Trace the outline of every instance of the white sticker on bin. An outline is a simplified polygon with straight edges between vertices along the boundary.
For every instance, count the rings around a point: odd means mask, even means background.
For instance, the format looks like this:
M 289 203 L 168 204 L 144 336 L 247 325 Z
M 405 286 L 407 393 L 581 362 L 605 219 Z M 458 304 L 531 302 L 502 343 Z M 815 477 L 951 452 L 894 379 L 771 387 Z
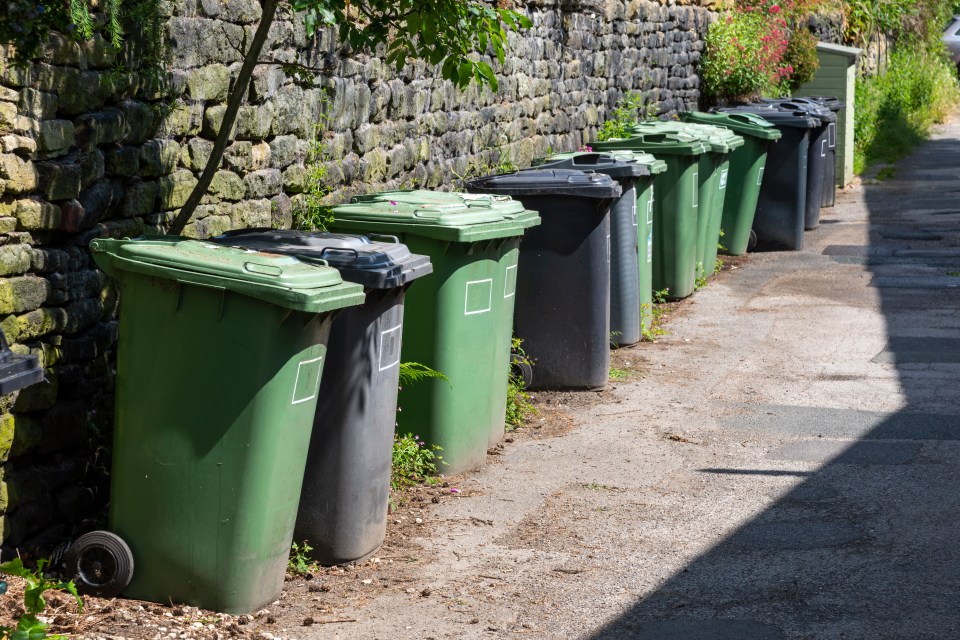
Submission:
M 516 291 L 517 273 L 517 265 L 510 265 L 505 271 L 504 294 L 504 298 L 514 297 Z
M 692 173 L 692 207 L 698 207 L 699 185 L 699 174 L 697 170 Z
M 632 218 L 633 226 L 637 227 L 639 225 L 637 213 L 637 202 L 636 198 L 632 198 Z
M 831 149 L 836 147 L 836 123 L 830 123 L 828 126 L 828 134 L 829 146 Z
M 721 173 L 720 177 L 720 181 L 719 188 L 721 190 L 725 189 L 727 185 L 728 175 L 728 170 L 724 169 Z
M 765 167 L 761 167 L 758 173 L 757 186 L 761 186 Z
M 321 356 L 298 362 L 297 374 L 295 379 L 292 400 L 291 404 L 298 404 L 312 400 L 317 397 L 324 357 L 325 356 Z
M 395 326 L 381 331 L 380 337 L 378 365 L 380 371 L 386 370 L 398 365 L 400 361 L 402 328 L 402 323 Z
M 485 279 L 467 282 L 465 288 L 465 315 L 475 315 L 485 313 L 490 311 L 492 306 L 492 300 L 493 278 Z

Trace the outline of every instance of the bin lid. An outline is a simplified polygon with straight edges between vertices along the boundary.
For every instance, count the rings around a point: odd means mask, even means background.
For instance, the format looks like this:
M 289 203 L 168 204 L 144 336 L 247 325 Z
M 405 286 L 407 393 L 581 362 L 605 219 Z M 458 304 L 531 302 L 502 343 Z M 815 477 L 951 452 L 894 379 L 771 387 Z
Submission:
M 539 213 L 524 208 L 523 203 L 506 195 L 453 191 L 449 192 L 415 189 L 386 191 L 363 195 L 353 196 L 350 202 L 404 202 L 412 204 L 429 204 L 458 203 L 470 206 L 488 206 L 496 210 L 508 219 L 521 222 L 525 228 L 540 225 Z
M 22 355 L 13 353 L 8 344 L 4 333 L 0 329 L 0 395 L 8 394 L 36 383 L 41 382 L 44 378 L 42 369 L 40 368 L 38 356 L 32 354 Z
M 382 289 L 396 288 L 432 272 L 432 265 L 428 256 L 411 253 L 407 247 L 394 237 L 379 236 L 377 241 L 362 235 L 268 229 L 261 228 L 231 231 L 211 239 L 214 243 L 261 252 L 274 253 L 292 256 L 306 262 L 324 261 L 337 269 L 344 280 L 362 285 L 367 288 Z
M 841 102 L 837 96 L 829 96 L 813 95 L 811 96 L 803 96 L 804 98 L 816 101 L 816 102 L 825 106 L 834 112 L 838 112 L 846 107 L 845 103 Z
M 627 180 L 633 183 L 636 178 L 650 175 L 648 167 L 625 157 L 616 157 L 611 154 L 591 152 L 555 155 L 538 163 L 534 170 L 549 169 L 571 169 L 585 171 L 592 171 L 604 174 L 616 179 Z
M 466 181 L 465 185 L 469 191 L 505 194 L 514 196 L 553 195 L 565 195 L 573 197 L 583 197 L 597 199 L 606 199 L 619 197 L 622 192 L 621 186 L 609 176 L 605 174 L 568 169 L 548 169 L 535 168 L 512 173 L 491 175 Z
M 701 139 L 688 133 L 664 131 L 643 133 L 626 138 L 615 138 L 604 141 L 590 142 L 591 147 L 596 151 L 630 150 L 647 152 L 655 155 L 664 155 L 697 156 L 709 150 Z
M 538 216 L 535 223 L 522 214 L 508 215 L 501 211 L 488 200 L 478 199 L 471 202 L 450 202 L 416 203 L 394 200 L 359 202 L 335 206 L 332 210 L 334 219 L 330 226 L 333 230 L 370 232 L 390 234 L 406 233 L 454 242 L 470 242 L 521 235 L 526 227 L 539 223 Z
M 770 105 L 760 104 L 753 104 L 719 108 L 716 113 L 752 113 L 758 115 L 772 124 L 779 127 L 788 127 L 810 129 L 820 126 L 820 119 L 811 116 L 807 111 L 778 109 Z
M 709 151 L 720 153 L 728 153 L 744 144 L 743 138 L 729 129 L 709 124 L 671 121 L 644 121 L 632 126 L 632 133 L 659 132 L 676 132 L 685 133 L 697 137 L 707 145 Z
M 782 135 L 774 125 L 758 115 L 751 113 L 707 113 L 695 111 L 682 113 L 680 117 L 685 121 L 697 123 L 708 124 L 724 127 L 743 135 L 765 140 L 778 140 Z
M 794 110 L 798 110 L 806 112 L 810 115 L 819 119 L 824 124 L 830 123 L 836 121 L 836 113 L 818 102 L 810 99 L 802 98 L 781 99 L 761 98 L 761 102 L 774 105 L 781 109 Z
M 290 256 L 246 250 L 205 241 L 169 236 L 165 237 L 124 239 L 97 239 L 90 242 L 90 249 L 99 267 L 111 276 L 120 277 L 124 271 L 239 293 L 291 309 L 312 312 L 321 312 L 359 304 L 364 301 L 363 288 L 356 284 L 343 282 L 338 271 L 329 266 L 304 262 Z

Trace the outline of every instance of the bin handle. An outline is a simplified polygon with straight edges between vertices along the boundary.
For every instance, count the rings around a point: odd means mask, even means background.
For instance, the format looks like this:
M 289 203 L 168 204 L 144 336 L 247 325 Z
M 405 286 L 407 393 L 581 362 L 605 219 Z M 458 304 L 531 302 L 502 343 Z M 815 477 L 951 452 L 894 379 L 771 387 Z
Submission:
M 400 244 L 400 240 L 397 236 L 384 234 L 368 233 L 367 237 L 372 239 L 375 238 L 379 238 L 386 239 L 391 241 L 395 244 Z
M 250 228 L 231 230 L 226 231 L 215 237 L 220 238 L 229 238 L 252 233 L 259 233 L 277 231 L 277 229 L 266 227 L 253 227 L 255 228 Z
M 289 255 L 303 262 L 320 266 L 329 267 L 329 262 L 325 259 L 306 254 L 298 253 L 290 253 Z M 356 254 L 355 250 L 349 249 L 344 250 L 354 251 Z
M 359 253 L 356 249 L 345 247 L 324 247 L 320 253 L 320 258 L 323 259 L 323 256 L 330 254 L 343 253 L 348 254 L 352 254 L 354 258 L 359 259 Z
M 594 165 L 598 164 L 601 157 L 601 153 L 595 152 L 587 153 L 580 155 L 574 156 L 572 164 L 576 165 L 580 164 L 587 165 Z

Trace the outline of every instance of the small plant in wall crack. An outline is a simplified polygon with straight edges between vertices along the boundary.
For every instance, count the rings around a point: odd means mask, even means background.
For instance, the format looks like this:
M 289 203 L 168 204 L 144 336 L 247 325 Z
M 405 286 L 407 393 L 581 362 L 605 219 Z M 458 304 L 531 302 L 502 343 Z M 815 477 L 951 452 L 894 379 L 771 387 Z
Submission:
M 604 141 L 616 138 L 624 138 L 629 137 L 631 127 L 635 125 L 640 121 L 655 118 L 659 111 L 659 106 L 655 103 L 647 103 L 646 99 L 641 93 L 632 91 L 620 98 L 610 113 L 610 117 L 604 121 L 597 135 L 597 140 Z

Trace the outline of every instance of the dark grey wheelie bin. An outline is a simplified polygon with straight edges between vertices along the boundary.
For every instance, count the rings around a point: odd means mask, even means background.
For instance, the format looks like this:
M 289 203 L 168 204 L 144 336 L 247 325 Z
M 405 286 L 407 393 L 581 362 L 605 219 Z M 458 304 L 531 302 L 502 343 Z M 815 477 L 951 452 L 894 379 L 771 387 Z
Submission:
M 637 183 L 642 178 L 650 176 L 648 165 L 602 153 L 577 153 L 558 159 L 548 159 L 536 169 L 571 169 L 601 173 L 614 179 L 621 185 L 622 195 L 611 205 L 610 214 L 610 342 L 619 346 L 635 344 L 642 339 L 640 285 L 637 195 Z
M 768 249 L 785 248 L 791 250 L 802 250 L 808 192 L 807 188 L 808 162 L 811 131 L 820 126 L 820 121 L 808 115 L 805 111 L 785 110 L 764 104 L 754 104 L 722 108 L 716 111 L 731 113 L 742 112 L 758 114 L 781 130 L 782 138 L 770 145 L 753 225 L 757 248 Z
M 836 122 L 829 123 L 828 130 L 828 153 L 830 157 L 825 166 L 823 194 L 821 204 L 822 208 L 829 208 L 835 205 L 837 186 L 837 157 L 836 159 L 838 125 L 840 118 L 840 112 L 847 106 L 835 96 L 807 96 L 802 99 L 812 100 L 830 109 L 836 116 Z
M 374 552 L 383 543 L 386 527 L 397 398 L 405 292 L 412 281 L 433 272 L 429 257 L 413 254 L 395 238 L 375 236 L 376 240 L 360 235 L 257 229 L 232 232 L 214 239 L 217 243 L 246 248 L 250 250 L 291 255 L 303 261 L 323 261 L 338 269 L 344 281 L 363 285 L 366 295 L 365 304 L 344 310 L 332 323 L 294 534 L 294 541 L 307 541 L 313 549 L 309 555 L 322 564 L 338 564 L 359 560 Z
M 533 364 L 532 389 L 567 389 L 604 387 L 609 379 L 610 207 L 622 192 L 620 185 L 607 175 L 573 170 L 547 169 L 488 176 L 467 181 L 466 188 L 471 192 L 510 195 L 541 215 L 541 225 L 526 231 L 520 246 L 514 328 Z
M 819 225 L 820 211 L 823 205 L 824 190 L 828 188 L 827 173 L 831 173 L 830 179 L 835 181 L 835 150 L 830 146 L 831 130 L 835 133 L 833 137 L 835 143 L 836 114 L 825 106 L 813 100 L 800 98 L 790 99 L 764 99 L 764 101 L 781 109 L 805 111 L 809 116 L 817 119 L 819 124 L 810 133 L 808 158 L 807 191 L 804 226 L 805 230 L 815 229 Z

